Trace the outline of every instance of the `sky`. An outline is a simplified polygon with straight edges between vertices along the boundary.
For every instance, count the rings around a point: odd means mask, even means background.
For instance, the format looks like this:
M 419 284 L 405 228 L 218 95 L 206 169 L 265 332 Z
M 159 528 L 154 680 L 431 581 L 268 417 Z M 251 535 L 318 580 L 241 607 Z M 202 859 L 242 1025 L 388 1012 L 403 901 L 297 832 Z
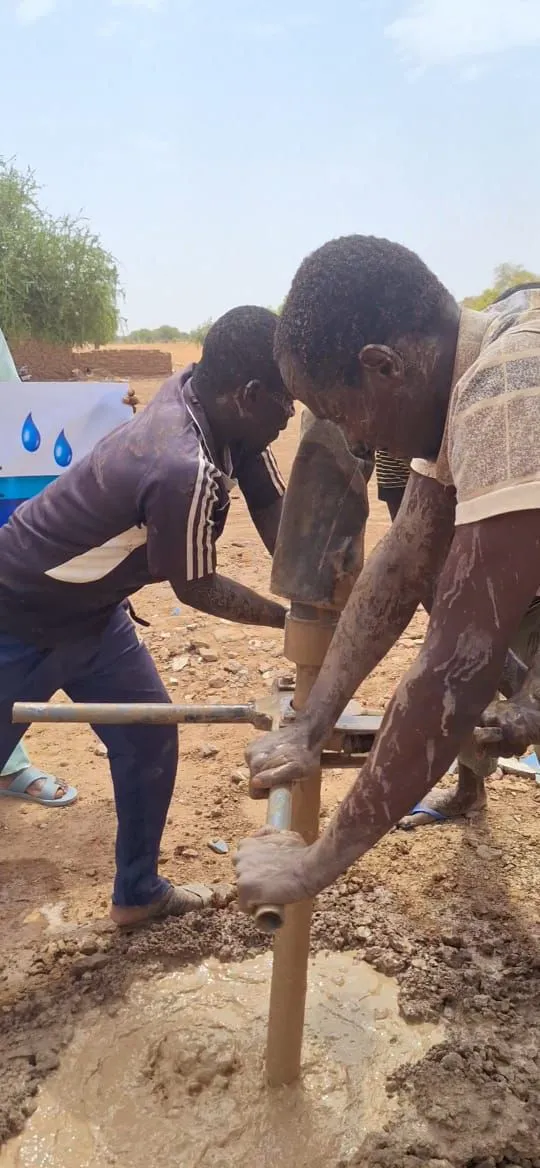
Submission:
M 53 213 L 83 213 L 118 260 L 125 297 L 122 311 L 129 328 L 169 323 L 185 330 L 240 303 L 280 304 L 302 257 L 329 239 L 348 233 L 380 234 L 414 248 L 458 297 L 478 292 L 491 283 L 494 266 L 508 260 L 540 273 L 540 0 L 108 0 L 0 0 L 0 153 L 37 173 L 44 205 Z

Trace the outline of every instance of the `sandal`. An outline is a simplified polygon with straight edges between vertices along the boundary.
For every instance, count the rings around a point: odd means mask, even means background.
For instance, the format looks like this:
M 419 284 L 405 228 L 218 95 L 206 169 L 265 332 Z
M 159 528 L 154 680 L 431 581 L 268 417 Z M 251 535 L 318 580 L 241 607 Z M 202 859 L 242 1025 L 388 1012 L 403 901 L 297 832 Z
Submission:
M 46 774 L 34 766 L 30 765 L 14 775 L 8 787 L 0 787 L 0 797 L 10 797 L 38 804 L 50 808 L 67 806 L 75 802 L 78 796 L 78 792 L 76 788 L 64 784 L 55 777 Z M 28 788 L 37 780 L 42 781 L 42 787 L 38 794 L 28 794 Z M 64 789 L 64 794 L 59 797 L 55 797 L 59 788 Z

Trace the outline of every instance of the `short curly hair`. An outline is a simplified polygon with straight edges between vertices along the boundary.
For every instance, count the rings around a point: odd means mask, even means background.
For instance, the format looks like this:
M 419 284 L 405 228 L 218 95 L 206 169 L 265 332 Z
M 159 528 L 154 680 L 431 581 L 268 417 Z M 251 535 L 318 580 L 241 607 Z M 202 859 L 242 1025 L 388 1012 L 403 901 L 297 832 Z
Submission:
M 262 306 L 238 306 L 223 315 L 212 325 L 204 341 L 201 359 L 194 370 L 193 381 L 194 389 L 225 396 L 252 380 L 259 380 L 269 393 L 283 394 L 283 383 L 273 354 L 277 320 L 276 314 Z
M 372 236 L 351 235 L 328 242 L 305 259 L 296 274 L 283 308 L 276 335 L 275 355 L 278 361 L 285 355 L 293 356 L 316 385 L 328 384 L 329 379 L 348 386 L 358 381 L 358 354 L 365 344 L 391 344 L 404 337 L 426 338 L 437 335 L 443 317 L 458 308 L 452 296 L 417 255 L 400 244 Z

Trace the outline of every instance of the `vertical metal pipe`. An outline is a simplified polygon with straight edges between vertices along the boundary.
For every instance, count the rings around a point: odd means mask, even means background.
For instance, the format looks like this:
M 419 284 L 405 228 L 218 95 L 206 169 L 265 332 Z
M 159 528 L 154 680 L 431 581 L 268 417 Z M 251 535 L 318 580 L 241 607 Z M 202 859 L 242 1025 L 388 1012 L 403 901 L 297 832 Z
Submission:
M 311 922 L 313 901 L 305 901 L 287 907 L 283 926 L 275 935 L 266 1056 L 266 1072 L 268 1084 L 274 1086 L 290 1084 L 298 1077 L 300 1070 L 306 994 Z M 294 785 L 292 792 L 290 828 L 301 834 L 310 845 L 318 836 L 321 789 L 321 770 L 311 780 Z M 294 703 L 296 709 L 301 709 L 317 676 L 318 667 L 298 665 Z M 310 640 L 309 622 L 305 622 L 305 635 Z

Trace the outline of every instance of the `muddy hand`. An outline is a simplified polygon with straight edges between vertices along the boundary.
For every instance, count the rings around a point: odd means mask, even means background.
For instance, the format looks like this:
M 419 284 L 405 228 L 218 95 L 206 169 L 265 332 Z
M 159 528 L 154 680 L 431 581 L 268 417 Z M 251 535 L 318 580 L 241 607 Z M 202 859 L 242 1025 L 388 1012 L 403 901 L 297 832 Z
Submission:
M 238 896 L 241 909 L 247 913 L 252 913 L 259 905 L 266 904 L 286 905 L 308 898 L 312 895 L 307 887 L 304 870 L 306 853 L 306 846 L 301 836 L 293 832 L 276 832 L 270 828 L 263 828 L 253 836 L 241 841 L 234 859 L 238 885 Z
M 125 395 L 122 400 L 124 404 L 130 406 L 135 414 L 136 408 L 140 401 L 137 397 L 134 390 L 130 387 Z
M 496 701 L 490 704 L 482 715 L 480 727 L 474 731 L 474 738 L 478 749 L 487 753 L 493 753 L 493 745 L 496 744 L 497 754 L 503 757 L 519 757 L 524 754 L 530 745 L 540 741 L 540 706 L 534 697 L 519 695 L 509 701 Z
M 320 765 L 321 746 L 312 747 L 308 742 L 306 731 L 299 722 L 278 731 L 266 734 L 253 742 L 247 747 L 245 754 L 251 775 L 250 793 L 253 798 L 263 798 L 270 787 L 286 785 L 311 778 L 317 772 Z

